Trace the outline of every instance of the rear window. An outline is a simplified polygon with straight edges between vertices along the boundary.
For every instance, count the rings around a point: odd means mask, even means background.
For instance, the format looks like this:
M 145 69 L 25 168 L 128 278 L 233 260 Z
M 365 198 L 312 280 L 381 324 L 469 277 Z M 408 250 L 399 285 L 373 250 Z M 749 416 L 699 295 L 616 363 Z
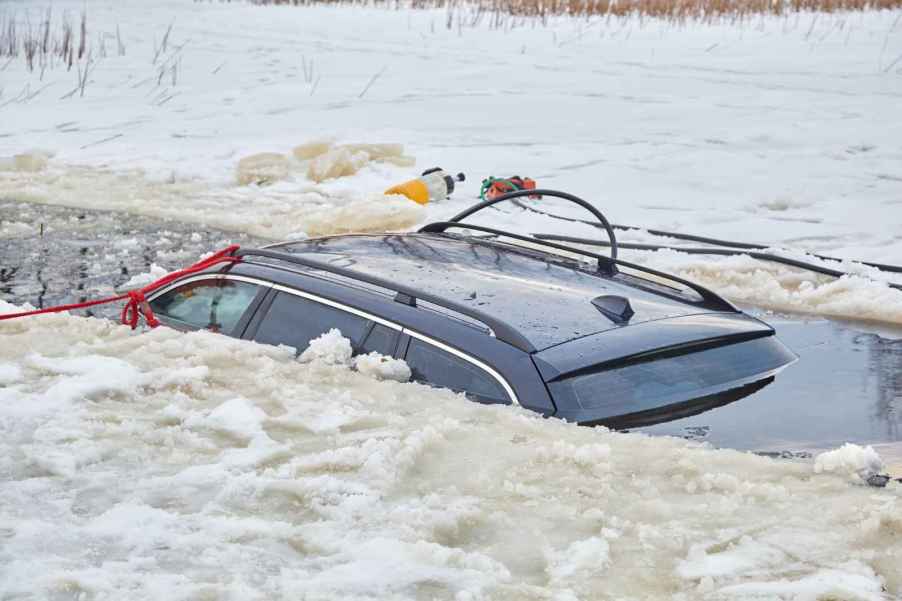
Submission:
M 687 401 L 726 390 L 763 378 L 794 360 L 794 355 L 773 337 L 769 337 L 710 349 L 678 356 L 649 361 L 601 371 L 586 373 L 548 384 L 555 401 L 564 400 L 575 401 L 584 409 L 608 409 L 618 414 L 649 409 L 666 404 Z

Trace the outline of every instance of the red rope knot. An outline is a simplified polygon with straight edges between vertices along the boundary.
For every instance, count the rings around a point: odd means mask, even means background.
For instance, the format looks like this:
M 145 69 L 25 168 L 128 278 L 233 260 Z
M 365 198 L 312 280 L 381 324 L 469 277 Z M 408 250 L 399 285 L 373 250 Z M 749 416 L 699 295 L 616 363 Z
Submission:
M 186 275 L 198 272 L 220 263 L 238 263 L 242 259 L 233 255 L 240 249 L 239 245 L 231 245 L 208 257 L 184 269 L 173 272 L 142 288 L 119 295 L 105 298 L 34 310 L 0 315 L 0 321 L 23 317 L 85 308 L 119 301 L 128 298 L 127 304 L 123 307 L 120 318 L 122 323 L 136 329 L 139 320 L 142 315 L 146 323 L 152 328 L 160 325 L 153 312 L 145 296 L 177 280 Z
M 129 325 L 132 329 L 136 329 L 139 320 L 139 316 L 143 316 L 145 321 L 149 327 L 153 328 L 158 326 L 160 322 L 156 318 L 145 296 L 143 290 L 128 291 L 127 295 L 129 300 L 123 308 L 121 315 L 121 322 L 126 325 Z

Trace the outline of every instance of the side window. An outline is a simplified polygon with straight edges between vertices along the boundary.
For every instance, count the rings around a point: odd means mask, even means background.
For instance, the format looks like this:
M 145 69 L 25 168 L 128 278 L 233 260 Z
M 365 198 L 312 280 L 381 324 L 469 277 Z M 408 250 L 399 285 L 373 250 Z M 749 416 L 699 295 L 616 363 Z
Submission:
M 510 399 L 504 389 L 496 379 L 482 369 L 456 356 L 422 341 L 412 338 L 406 356 L 406 361 L 412 372 L 414 380 L 466 393 L 468 397 L 481 402 L 498 403 L 509 403 Z
M 362 345 L 361 352 L 364 353 L 377 352 L 381 354 L 390 356 L 394 353 L 397 342 L 399 336 L 399 332 L 380 324 L 376 323 Z
M 369 324 L 367 320 L 342 310 L 284 292 L 279 292 L 259 326 L 253 339 L 258 342 L 275 345 L 282 344 L 294 347 L 300 353 L 306 349 L 310 341 L 333 328 L 339 329 L 343 336 L 350 339 L 353 347 L 357 350 Z
M 207 279 L 191 282 L 169 291 L 149 303 L 154 313 L 171 322 L 176 326 L 209 330 L 231 335 L 242 316 L 255 297 L 259 289 L 257 285 L 239 281 L 223 279 Z

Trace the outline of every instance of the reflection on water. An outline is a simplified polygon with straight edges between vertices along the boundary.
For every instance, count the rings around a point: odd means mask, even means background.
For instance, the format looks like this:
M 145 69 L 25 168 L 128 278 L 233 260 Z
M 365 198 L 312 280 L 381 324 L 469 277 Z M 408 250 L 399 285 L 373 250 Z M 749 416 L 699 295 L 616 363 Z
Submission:
M 795 453 L 838 446 L 845 442 L 866 443 L 902 443 L 902 332 L 867 333 L 860 330 L 862 326 L 831 321 L 769 318 L 782 341 L 799 355 L 799 361 L 779 374 L 773 384 L 740 401 L 696 416 L 642 429 L 647 432 L 683 436 L 705 440 L 716 446 Z
M 885 427 L 886 440 L 899 441 L 902 437 L 902 414 L 899 409 L 902 404 L 902 357 L 902 340 L 889 340 L 870 334 L 861 334 L 855 340 L 856 344 L 861 344 L 866 348 L 869 358 L 868 370 L 876 384 L 873 418 Z
M 862 326 L 831 321 L 767 317 L 782 339 L 801 359 L 778 375 L 772 384 L 743 399 L 693 416 L 641 429 L 646 432 L 694 438 L 722 446 L 794 456 L 848 442 L 881 444 L 881 454 L 902 457 L 902 331 L 866 332 Z M 245 245 L 261 245 L 266 241 L 189 225 L 118 214 L 0 201 L 0 299 L 19 304 L 26 302 L 41 307 L 108 295 L 135 274 L 147 272 L 153 262 L 171 270 L 191 263 L 202 254 L 234 242 Z M 95 315 L 117 316 L 120 306 L 103 306 L 93 309 Z

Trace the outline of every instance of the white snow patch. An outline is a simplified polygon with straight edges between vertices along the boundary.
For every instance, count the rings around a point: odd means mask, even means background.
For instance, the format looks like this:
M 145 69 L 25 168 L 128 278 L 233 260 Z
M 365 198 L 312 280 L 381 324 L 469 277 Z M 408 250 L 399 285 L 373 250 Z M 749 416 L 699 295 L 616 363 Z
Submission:
M 23 377 L 23 373 L 21 369 L 18 365 L 10 363 L 0 363 L 0 386 L 6 386 L 17 382 Z
M 886 276 L 858 264 L 828 265 L 834 269 L 859 270 L 868 275 L 852 275 L 835 278 L 774 263 L 757 260 L 745 255 L 730 257 L 718 257 L 691 255 L 670 250 L 636 254 L 630 260 L 689 279 L 712 289 L 732 300 L 775 310 L 902 324 L 902 291 L 887 287 Z M 816 263 L 824 263 L 801 254 L 800 259 Z
M 354 358 L 354 365 L 358 372 L 372 377 L 378 380 L 391 380 L 399 382 L 407 382 L 411 377 L 411 370 L 404 360 L 396 359 L 376 352 L 372 352 L 367 354 L 358 356 Z
M 564 550 L 557 552 L 548 552 L 548 563 L 546 570 L 552 582 L 561 585 L 572 585 L 574 579 L 600 578 L 610 563 L 609 553 L 610 549 L 608 541 L 600 537 L 591 537 L 586 539 L 573 542 Z
M 883 461 L 877 452 L 870 446 L 862 447 L 858 445 L 848 443 L 839 448 L 819 454 L 815 459 L 814 468 L 815 473 L 834 473 L 860 477 L 866 479 L 870 476 L 881 472 L 884 467 Z
M 206 425 L 215 430 L 230 434 L 250 441 L 263 433 L 262 424 L 267 415 L 264 411 L 247 400 L 242 398 L 236 398 L 225 402 L 217 407 L 201 421 Z
M 160 279 L 169 273 L 166 269 L 152 262 L 149 272 L 134 275 L 129 280 L 118 288 L 124 289 L 135 288 L 145 286 Z
M 773 599 L 797 601 L 819 601 L 829 599 L 840 599 L 846 601 L 887 601 L 888 597 L 883 591 L 879 578 L 875 578 L 874 570 L 856 561 L 845 564 L 844 568 L 834 569 L 826 569 L 815 574 L 793 579 L 788 578 L 770 582 L 758 580 L 736 585 L 725 586 L 716 591 L 717 595 L 727 598 L 748 599 Z
M 301 353 L 299 360 L 303 362 L 311 362 L 315 361 L 335 365 L 349 365 L 353 352 L 350 340 L 344 337 L 338 329 L 333 328 L 318 337 L 310 341 L 309 347 Z

